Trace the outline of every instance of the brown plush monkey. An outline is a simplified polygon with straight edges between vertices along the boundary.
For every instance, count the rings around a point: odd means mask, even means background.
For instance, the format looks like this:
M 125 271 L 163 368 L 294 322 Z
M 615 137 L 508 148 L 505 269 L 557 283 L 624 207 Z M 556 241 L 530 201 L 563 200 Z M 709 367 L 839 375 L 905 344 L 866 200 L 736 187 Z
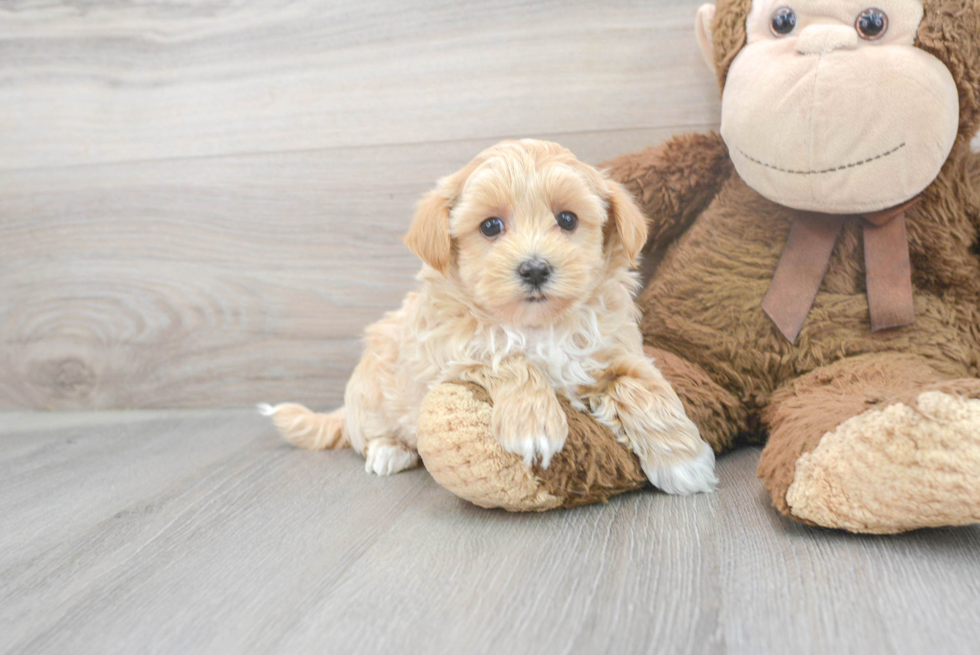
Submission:
M 687 135 L 608 163 L 612 175 L 634 193 L 651 221 L 651 245 L 664 256 L 639 300 L 647 349 L 674 386 L 705 439 L 720 453 L 748 440 L 767 440 L 758 473 L 780 513 L 808 523 L 860 532 L 880 533 L 980 522 L 980 156 L 969 149 L 980 124 L 980 3 L 970 0 L 842 0 L 722 0 L 699 10 L 697 39 L 723 90 L 721 135 Z M 496 483 L 494 469 L 474 451 L 461 463 L 452 460 L 451 434 L 420 426 L 420 439 L 436 445 L 424 459 L 437 478 L 457 493 L 475 478 Z M 427 416 L 458 418 L 473 410 L 433 397 Z M 544 509 L 544 504 L 482 502 L 517 509 Z M 493 436 L 473 434 L 466 438 L 473 445 Z M 541 475 L 530 475 L 531 485 L 543 490 Z

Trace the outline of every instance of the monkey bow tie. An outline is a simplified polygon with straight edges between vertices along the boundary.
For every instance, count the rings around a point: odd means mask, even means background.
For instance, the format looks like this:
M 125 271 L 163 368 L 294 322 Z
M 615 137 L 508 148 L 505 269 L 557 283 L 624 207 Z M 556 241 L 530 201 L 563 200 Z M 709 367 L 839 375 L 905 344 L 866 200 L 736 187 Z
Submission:
M 839 215 L 799 211 L 791 226 L 788 238 L 762 306 L 784 336 L 794 344 L 811 308 L 828 267 L 833 248 L 845 222 L 856 219 L 862 221 L 867 289 L 872 331 L 908 325 L 914 322 L 910 261 L 904 211 L 917 204 L 919 197 L 897 207 L 879 212 L 857 215 Z

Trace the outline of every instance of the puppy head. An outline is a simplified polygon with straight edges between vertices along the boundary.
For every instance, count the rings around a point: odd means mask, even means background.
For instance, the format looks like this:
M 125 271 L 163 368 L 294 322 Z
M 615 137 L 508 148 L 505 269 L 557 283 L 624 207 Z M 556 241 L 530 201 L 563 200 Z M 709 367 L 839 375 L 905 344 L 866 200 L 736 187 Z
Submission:
M 445 178 L 422 199 L 405 242 L 426 263 L 457 285 L 479 308 L 505 323 L 523 326 L 543 326 L 552 322 L 568 309 L 587 299 L 600 282 L 613 273 L 634 265 L 647 237 L 647 222 L 628 193 L 619 184 L 604 177 L 597 170 L 578 161 L 568 150 L 549 142 L 526 140 L 500 143 L 483 152 L 461 170 Z

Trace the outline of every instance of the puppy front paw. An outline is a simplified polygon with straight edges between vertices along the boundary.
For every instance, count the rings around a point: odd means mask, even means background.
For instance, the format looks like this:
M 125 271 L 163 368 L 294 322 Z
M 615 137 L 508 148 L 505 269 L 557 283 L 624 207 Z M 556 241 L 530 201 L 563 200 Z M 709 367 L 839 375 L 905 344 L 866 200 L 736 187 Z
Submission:
M 673 494 L 688 494 L 713 491 L 718 483 L 714 473 L 714 452 L 701 438 L 699 430 L 686 414 L 679 399 L 666 384 L 646 384 L 635 378 L 621 377 L 602 394 L 592 395 L 589 399 L 590 408 L 595 419 L 609 428 L 627 442 L 640 460 L 644 472 L 652 483 L 663 491 Z
M 670 494 L 683 495 L 712 492 L 717 488 L 718 481 L 715 471 L 715 459 L 714 452 L 708 444 L 701 440 L 700 451 L 692 458 L 673 462 L 665 465 L 649 460 L 641 462 L 644 472 L 653 485 L 665 492 Z
M 521 456 L 528 467 L 539 461 L 542 468 L 548 468 L 553 456 L 563 448 L 568 434 L 567 418 L 553 391 L 518 395 L 516 394 L 494 399 L 492 422 L 494 433 L 502 447 L 507 451 Z

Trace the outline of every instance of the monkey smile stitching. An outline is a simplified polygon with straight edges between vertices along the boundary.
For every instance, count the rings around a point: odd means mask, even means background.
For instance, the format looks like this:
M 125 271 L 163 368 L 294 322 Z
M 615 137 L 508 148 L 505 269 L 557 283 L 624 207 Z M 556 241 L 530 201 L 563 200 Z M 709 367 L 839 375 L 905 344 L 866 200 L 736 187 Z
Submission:
M 793 170 L 780 167 L 758 160 L 745 153 L 741 148 L 737 148 L 740 154 L 749 160 L 765 167 L 785 173 L 800 175 L 813 175 L 829 173 L 857 167 L 881 159 L 890 155 L 905 147 L 906 143 L 904 142 L 892 149 L 876 156 L 848 164 L 822 170 L 812 171 L 807 171 Z

